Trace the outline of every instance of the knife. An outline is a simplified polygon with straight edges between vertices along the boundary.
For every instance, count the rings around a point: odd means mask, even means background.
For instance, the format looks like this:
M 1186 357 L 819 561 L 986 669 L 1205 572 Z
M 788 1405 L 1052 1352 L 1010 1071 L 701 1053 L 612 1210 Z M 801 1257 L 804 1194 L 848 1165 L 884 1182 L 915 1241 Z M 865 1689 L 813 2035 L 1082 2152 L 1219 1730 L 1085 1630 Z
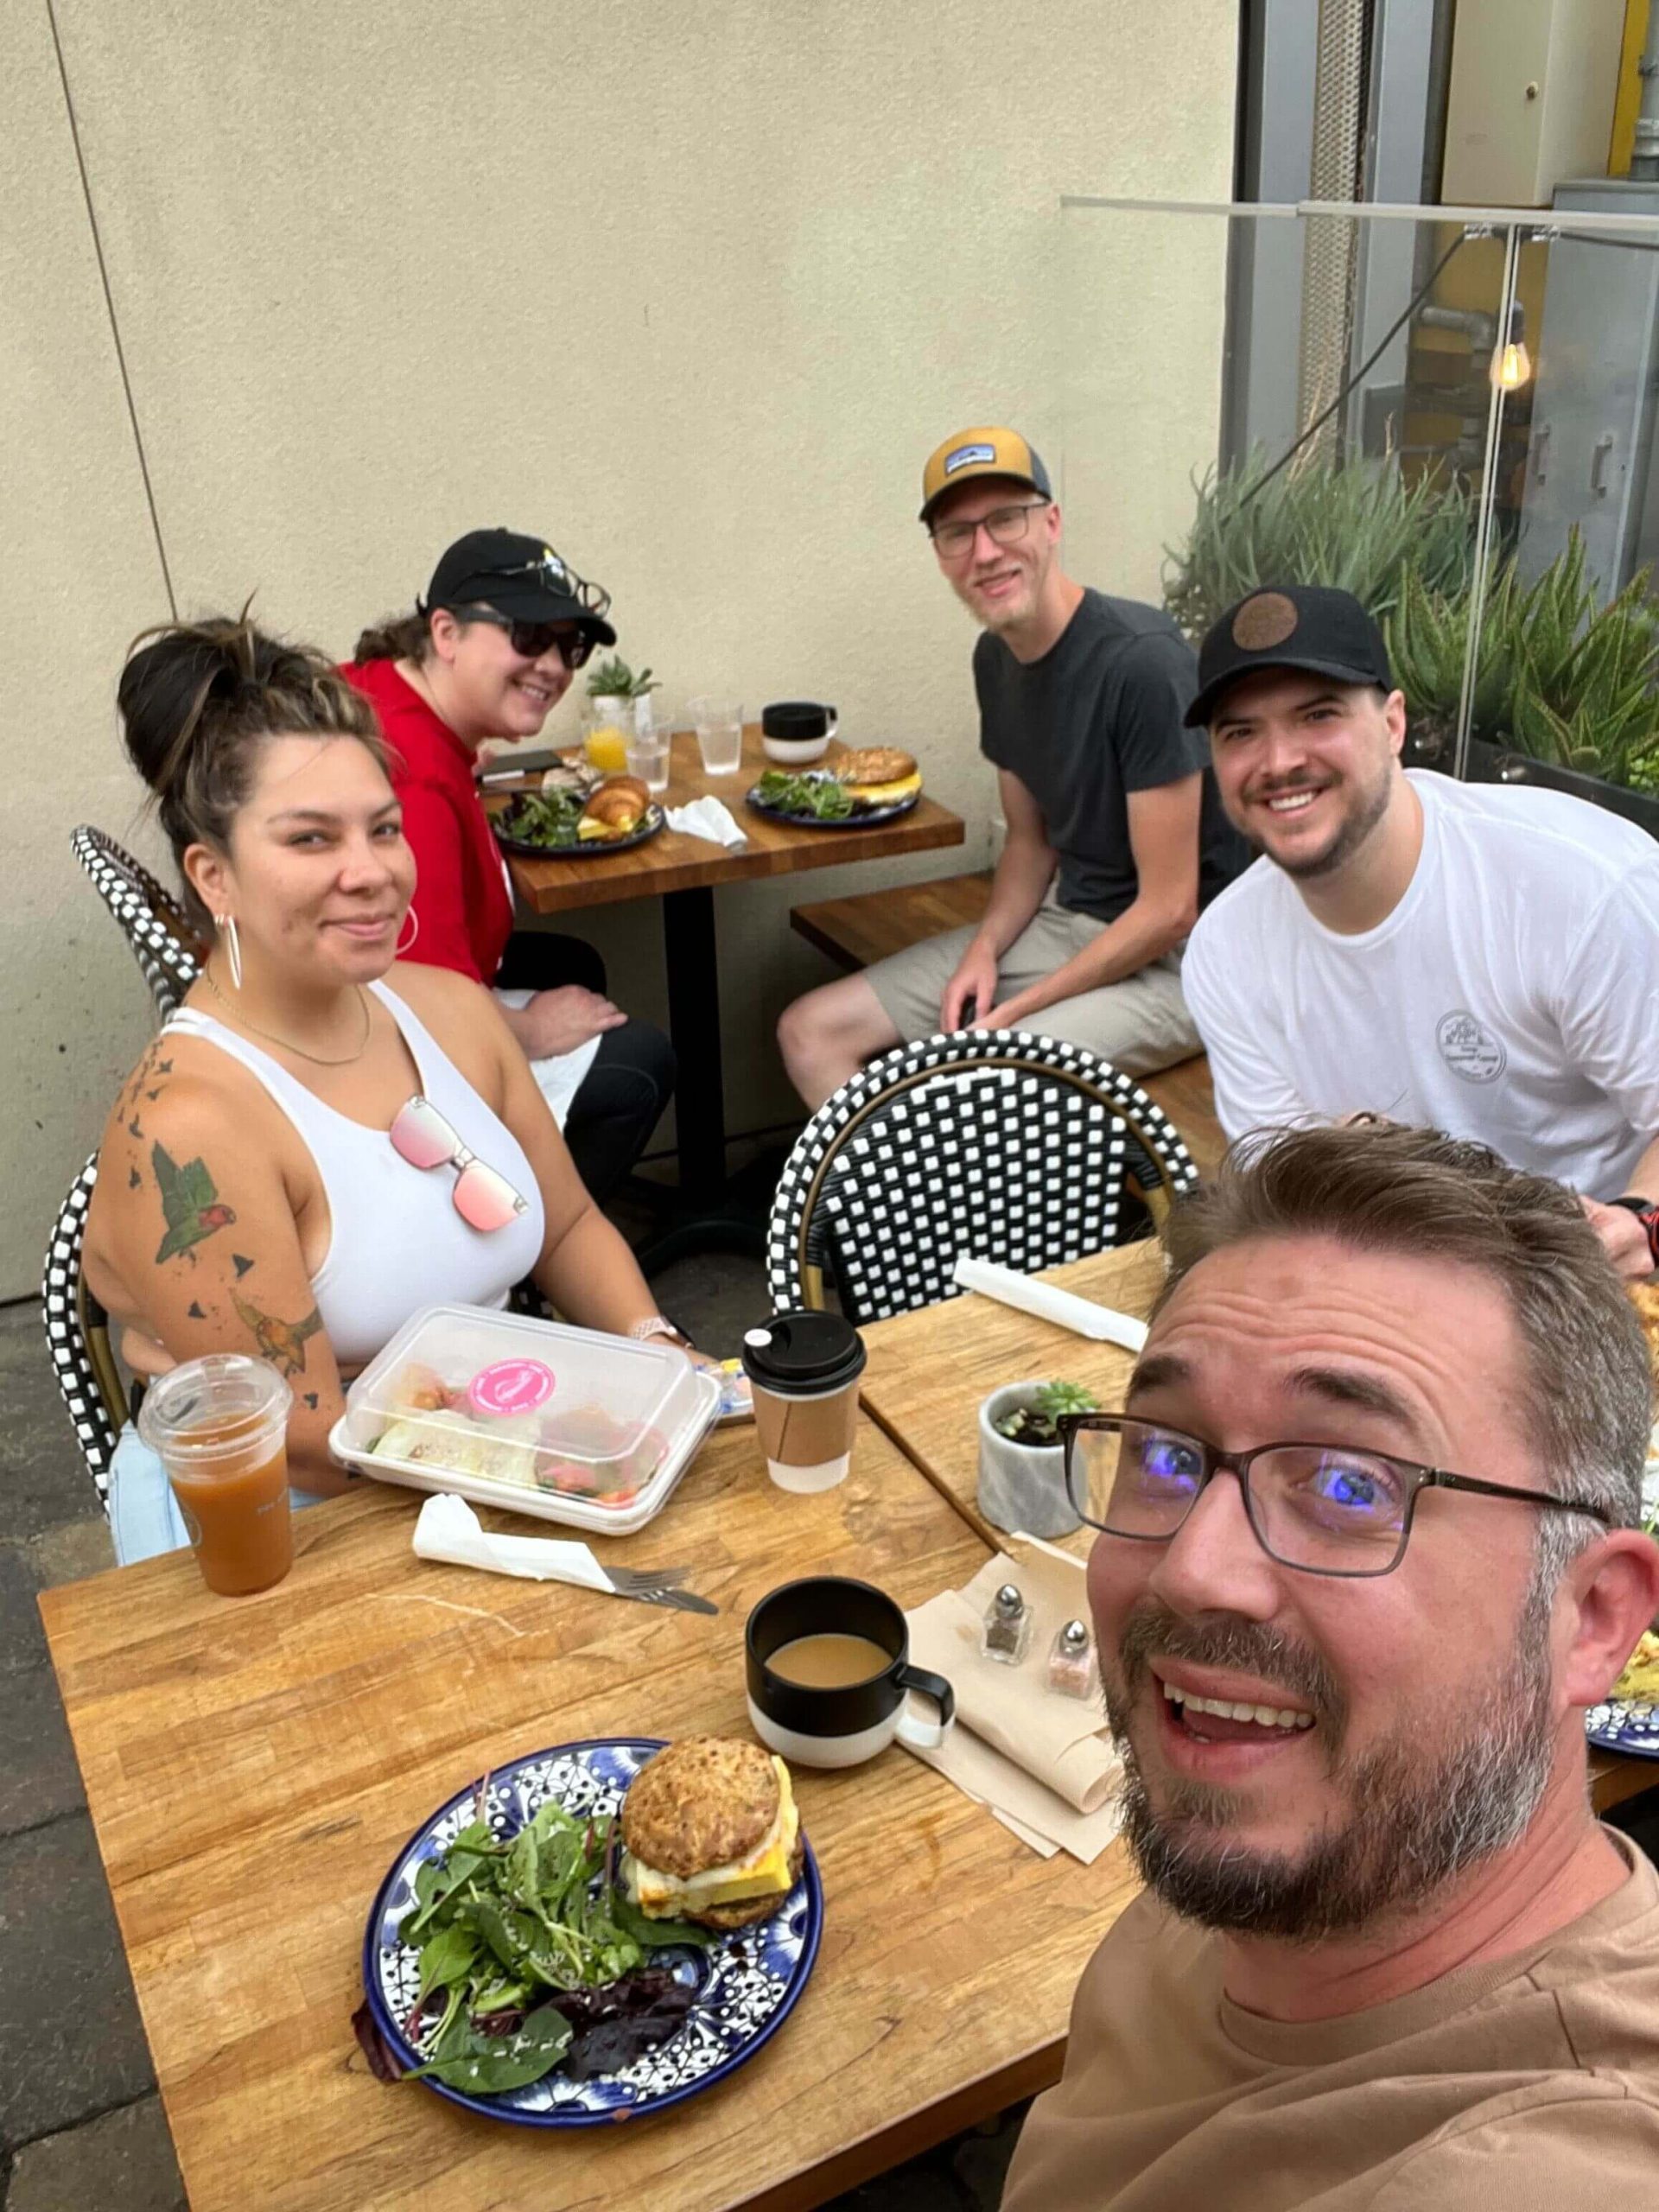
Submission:
M 616 1589 L 613 1593 L 641 1601 L 709 1616 L 717 1615 L 719 1609 L 715 1604 L 699 1595 L 679 1587 Z

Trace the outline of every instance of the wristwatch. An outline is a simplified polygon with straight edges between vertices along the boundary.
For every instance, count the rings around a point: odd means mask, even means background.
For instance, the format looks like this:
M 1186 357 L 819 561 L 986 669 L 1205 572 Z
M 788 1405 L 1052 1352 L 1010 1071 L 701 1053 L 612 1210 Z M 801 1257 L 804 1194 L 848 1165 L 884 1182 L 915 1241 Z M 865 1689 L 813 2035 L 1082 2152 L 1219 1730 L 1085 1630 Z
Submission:
M 1641 1224 L 1647 1239 L 1650 1260 L 1656 1271 L 1659 1271 L 1659 1205 L 1648 1198 L 1635 1194 L 1624 1194 L 1612 1199 L 1607 1203 L 1632 1213 Z
M 689 1351 L 691 1348 L 691 1341 L 683 1330 L 666 1317 L 659 1313 L 631 1325 L 626 1332 L 631 1339 L 642 1342 L 662 1337 Z

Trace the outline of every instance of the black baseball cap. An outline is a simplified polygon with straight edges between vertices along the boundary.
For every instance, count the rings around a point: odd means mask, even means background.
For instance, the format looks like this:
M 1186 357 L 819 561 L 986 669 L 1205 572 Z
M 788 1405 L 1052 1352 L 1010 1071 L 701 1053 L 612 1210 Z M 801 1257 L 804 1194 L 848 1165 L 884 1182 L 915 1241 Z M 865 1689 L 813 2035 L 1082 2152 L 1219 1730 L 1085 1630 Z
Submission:
M 1344 683 L 1394 688 L 1385 644 L 1378 626 L 1357 598 L 1339 588 L 1285 584 L 1261 588 L 1243 597 L 1214 624 L 1201 643 L 1198 658 L 1199 690 L 1183 717 L 1187 728 L 1210 725 L 1225 690 L 1238 679 L 1263 670 L 1287 669 L 1328 677 Z
M 544 541 L 499 528 L 471 531 L 449 545 L 436 564 L 421 612 L 486 603 L 508 618 L 533 621 L 566 621 L 579 625 L 601 645 L 614 645 L 617 633 L 604 618 L 609 595 L 576 575 Z

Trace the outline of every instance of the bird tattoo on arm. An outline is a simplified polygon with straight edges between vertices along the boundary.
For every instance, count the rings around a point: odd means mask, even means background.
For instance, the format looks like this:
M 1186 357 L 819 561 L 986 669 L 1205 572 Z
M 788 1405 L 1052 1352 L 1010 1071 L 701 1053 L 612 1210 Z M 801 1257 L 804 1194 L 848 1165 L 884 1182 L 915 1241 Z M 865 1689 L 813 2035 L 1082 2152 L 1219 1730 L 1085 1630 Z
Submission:
M 264 1313 L 232 1292 L 232 1302 L 238 1314 L 253 1335 L 260 1354 L 288 1378 L 304 1370 L 306 1363 L 305 1343 L 322 1329 L 321 1317 L 315 1308 L 293 1325 Z
M 155 1257 L 157 1265 L 181 1253 L 194 1256 L 193 1248 L 216 1230 L 236 1222 L 235 1211 L 219 1200 L 212 1178 L 200 1156 L 180 1167 L 158 1141 L 153 1147 L 150 1162 L 161 1192 L 166 1231 Z

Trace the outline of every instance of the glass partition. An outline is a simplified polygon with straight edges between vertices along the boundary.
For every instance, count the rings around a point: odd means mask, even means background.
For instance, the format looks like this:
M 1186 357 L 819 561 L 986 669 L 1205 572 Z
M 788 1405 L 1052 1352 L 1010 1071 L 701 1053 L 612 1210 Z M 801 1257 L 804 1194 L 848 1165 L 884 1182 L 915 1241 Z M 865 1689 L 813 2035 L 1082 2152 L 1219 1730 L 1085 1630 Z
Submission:
M 1239 207 L 1073 200 L 1063 202 L 1063 442 L 1058 467 L 1072 573 L 1109 588 L 1165 603 L 1194 641 L 1228 604 L 1255 585 L 1280 581 L 1332 582 L 1356 592 L 1382 623 L 1409 711 L 1411 760 L 1461 775 L 1544 781 L 1578 790 L 1659 830 L 1659 637 L 1651 571 L 1659 552 L 1659 469 L 1650 467 L 1659 367 L 1659 195 L 1618 184 L 1575 188 L 1575 206 L 1540 212 L 1328 206 Z

